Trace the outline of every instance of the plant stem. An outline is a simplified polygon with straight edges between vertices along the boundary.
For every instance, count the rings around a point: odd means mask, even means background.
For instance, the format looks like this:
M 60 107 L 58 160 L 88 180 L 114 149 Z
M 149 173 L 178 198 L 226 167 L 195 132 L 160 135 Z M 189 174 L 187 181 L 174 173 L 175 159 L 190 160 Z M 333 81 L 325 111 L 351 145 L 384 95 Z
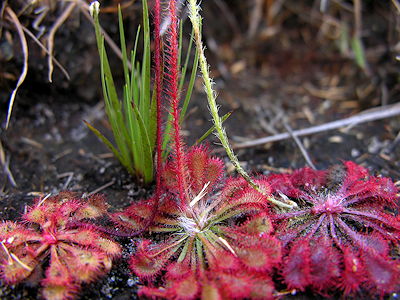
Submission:
M 193 26 L 195 43 L 199 54 L 199 63 L 202 76 L 210 110 L 218 137 L 228 156 L 238 173 L 257 191 L 264 195 L 268 201 L 282 208 L 292 208 L 296 206 L 294 202 L 289 204 L 274 199 L 265 194 L 262 190 L 245 171 L 241 166 L 229 143 L 224 127 L 222 125 L 222 121 L 218 113 L 218 108 L 216 102 L 216 94 L 212 87 L 212 80 L 209 74 L 209 69 L 204 52 L 204 48 L 201 37 L 201 18 L 199 14 L 199 7 L 196 3 L 196 0 L 189 0 L 189 16 Z
M 156 130 L 156 170 L 156 197 L 155 210 L 158 205 L 159 200 L 161 196 L 161 179 L 162 157 L 162 130 L 161 97 L 162 81 L 161 58 L 161 47 L 160 24 L 160 0 L 156 0 L 154 8 L 154 14 L 155 50 L 154 58 L 155 70 L 155 75 L 156 85 L 155 83 L 157 108 L 156 113 L 156 121 L 157 125 Z
M 166 92 L 170 99 L 170 108 L 173 118 L 172 117 L 173 129 L 173 136 L 175 151 L 175 156 L 177 167 L 176 173 L 181 205 L 186 206 L 189 202 L 185 192 L 187 187 L 185 174 L 186 174 L 184 159 L 183 143 L 180 134 L 180 117 L 178 105 L 179 105 L 178 79 L 179 75 L 178 56 L 179 49 L 178 42 L 178 22 L 177 15 L 176 0 L 171 0 L 169 4 L 169 10 L 171 22 L 170 22 L 168 38 L 168 51 L 167 55 L 168 73 L 165 74 L 166 79 L 170 82 Z

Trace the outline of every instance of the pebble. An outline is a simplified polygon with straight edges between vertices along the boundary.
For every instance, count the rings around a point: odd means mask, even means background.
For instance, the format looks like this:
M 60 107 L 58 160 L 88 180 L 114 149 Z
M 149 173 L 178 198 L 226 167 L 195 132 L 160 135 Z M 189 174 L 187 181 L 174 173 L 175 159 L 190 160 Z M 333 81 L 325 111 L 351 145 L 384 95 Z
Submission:
M 135 285 L 135 281 L 131 278 L 127 280 L 127 284 L 130 288 L 131 287 Z

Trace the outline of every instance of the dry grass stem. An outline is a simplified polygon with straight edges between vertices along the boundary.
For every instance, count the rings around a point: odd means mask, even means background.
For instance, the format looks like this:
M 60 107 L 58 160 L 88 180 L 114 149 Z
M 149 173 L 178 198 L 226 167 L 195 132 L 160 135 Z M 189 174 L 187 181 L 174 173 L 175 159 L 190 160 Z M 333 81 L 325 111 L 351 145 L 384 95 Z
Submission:
M 290 135 L 293 139 L 300 150 L 308 165 L 315 170 L 316 170 L 316 168 L 311 159 L 307 151 L 302 143 L 298 137 L 294 134 L 292 129 L 291 129 L 290 125 L 285 122 L 283 124 Z
M 0 142 L 0 165 L 2 166 L 3 170 L 3 172 L 7 175 L 8 179 L 13 187 L 17 187 L 16 181 L 15 180 L 9 168 L 9 164 L 10 160 L 9 157 L 6 157 L 1 141 Z
M 101 32 L 104 37 L 105 41 L 110 47 L 111 49 L 121 60 L 122 61 L 123 59 L 121 50 L 115 43 L 103 28 L 100 25 L 100 28 Z M 80 8 L 83 14 L 93 25 L 94 26 L 95 24 L 93 18 L 90 16 L 89 11 L 89 5 L 85 2 L 82 0 L 76 0 L 80 3 Z M 127 63 L 129 70 L 131 70 L 131 65 L 130 61 L 125 62 Z
M 54 67 L 53 66 L 53 57 L 54 41 L 55 35 L 60 26 L 66 21 L 71 14 L 73 10 L 76 6 L 76 1 L 72 1 L 67 7 L 53 25 L 49 32 L 47 41 L 48 47 L 48 64 L 49 68 L 48 77 L 49 82 L 52 82 L 52 75 Z
M 370 109 L 350 117 L 338 120 L 307 128 L 293 131 L 293 134 L 297 136 L 302 136 L 314 134 L 336 129 L 348 126 L 354 126 L 363 123 L 398 116 L 400 115 L 400 102 L 395 104 L 389 105 L 377 108 Z M 233 145 L 233 149 L 238 149 L 252 147 L 262 145 L 267 143 L 279 141 L 287 139 L 292 136 L 287 132 L 271 136 L 261 138 L 246 142 Z M 220 151 L 223 152 L 222 148 Z
M 400 14 L 400 5 L 398 1 L 399 0 L 393 0 L 391 1 L 392 3 L 398 11 Z
M 55 65 L 58 67 L 68 80 L 70 80 L 70 76 L 66 69 L 62 66 L 60 62 L 52 55 L 51 54 L 47 48 L 42 44 L 40 40 L 38 40 L 34 34 L 28 29 L 25 27 L 23 27 L 24 32 L 50 57 L 52 57 L 52 59 Z
M 263 0 L 253 0 L 253 7 L 251 11 L 250 18 L 250 22 L 247 34 L 247 38 L 250 39 L 254 38 L 255 35 L 257 31 L 259 24 L 261 21 L 262 16 L 262 12 Z
M 24 81 L 26 77 L 28 69 L 28 47 L 26 38 L 23 29 L 23 27 L 19 20 L 17 16 L 11 8 L 7 6 L 5 9 L 5 11 L 10 18 L 17 29 L 18 35 L 21 43 L 23 55 L 23 69 L 21 75 L 19 76 L 17 84 L 10 97 L 7 116 L 5 129 L 7 129 L 9 125 L 10 118 L 12 113 L 13 106 L 15 99 L 17 91 Z
M 98 193 L 111 186 L 115 183 L 115 180 L 114 179 L 109 182 L 99 187 L 87 194 L 87 196 L 90 196 Z

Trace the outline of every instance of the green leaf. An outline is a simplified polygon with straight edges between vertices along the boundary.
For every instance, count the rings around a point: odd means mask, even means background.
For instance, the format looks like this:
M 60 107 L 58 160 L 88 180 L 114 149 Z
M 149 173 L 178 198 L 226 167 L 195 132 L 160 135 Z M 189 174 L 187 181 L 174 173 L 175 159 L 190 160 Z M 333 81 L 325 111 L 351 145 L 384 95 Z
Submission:
M 150 110 L 149 121 L 149 131 L 150 147 L 151 149 L 155 149 L 156 138 L 157 130 L 157 103 L 156 98 L 155 87 L 156 83 L 154 83 L 153 88 L 153 92 Z
M 363 69 L 367 68 L 366 67 L 366 60 L 362 42 L 360 38 L 358 36 L 354 36 L 352 39 L 352 49 L 354 53 L 356 62 L 359 67 Z
M 143 50 L 142 69 L 141 78 L 141 84 L 142 84 L 140 92 L 141 93 L 140 97 L 139 110 L 146 126 L 149 126 L 148 122 L 149 118 L 151 97 L 150 92 L 151 66 L 150 36 L 150 31 L 148 9 L 147 0 L 142 1 L 143 7 L 143 29 L 144 33 Z
M 120 5 L 118 5 L 118 18 L 119 26 L 120 40 L 122 56 L 122 60 L 124 73 L 125 81 L 128 85 L 130 83 L 129 79 L 128 60 L 126 48 L 125 35 L 124 31 L 123 20 L 122 16 L 121 9 Z
M 186 94 L 180 115 L 180 122 L 182 123 L 186 114 L 187 108 L 191 98 L 194 85 L 198 68 L 199 56 L 197 49 L 196 48 L 195 54 L 195 58 L 194 58 L 192 70 Z
M 142 169 L 145 182 L 148 182 L 149 179 L 153 177 L 153 167 L 152 150 L 150 147 L 150 142 L 147 130 L 145 124 L 141 115 L 139 111 L 136 106 L 132 105 L 133 109 L 134 112 L 138 121 L 141 137 L 142 144 L 143 158 L 145 167 L 143 170 Z
M 207 138 L 212 132 L 216 130 L 216 126 L 214 124 L 211 128 L 198 139 L 196 140 L 195 145 L 197 145 Z M 232 113 L 232 111 L 227 113 L 221 118 L 222 123 L 228 118 L 229 118 Z
M 118 160 L 122 163 L 123 161 L 122 157 L 118 151 L 112 144 L 100 131 L 95 128 L 89 123 L 85 121 L 84 120 L 85 125 L 104 143 L 110 150 Z M 124 166 L 125 167 L 129 169 L 130 168 L 129 164 L 123 164 Z M 133 174 L 133 169 L 132 172 Z

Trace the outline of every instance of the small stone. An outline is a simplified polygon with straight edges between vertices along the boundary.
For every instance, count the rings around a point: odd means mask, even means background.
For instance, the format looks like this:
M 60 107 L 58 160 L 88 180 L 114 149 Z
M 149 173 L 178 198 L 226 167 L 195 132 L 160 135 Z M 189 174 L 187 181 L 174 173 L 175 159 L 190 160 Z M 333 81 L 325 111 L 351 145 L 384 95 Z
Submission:
M 131 287 L 135 285 L 135 281 L 131 278 L 127 280 L 127 284 L 130 288 Z
M 352 150 L 351 148 L 351 156 L 354 158 L 359 156 L 360 155 L 360 151 L 357 149 L 353 148 Z

